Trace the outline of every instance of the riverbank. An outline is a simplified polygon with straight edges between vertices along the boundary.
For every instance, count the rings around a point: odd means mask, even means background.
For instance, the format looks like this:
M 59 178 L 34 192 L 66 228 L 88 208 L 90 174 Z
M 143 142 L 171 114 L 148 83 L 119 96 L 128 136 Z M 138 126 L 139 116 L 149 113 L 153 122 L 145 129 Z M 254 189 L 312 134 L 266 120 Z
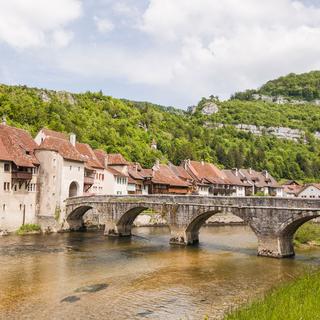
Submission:
M 297 246 L 303 246 L 301 247 L 308 246 L 320 246 L 320 224 L 318 223 L 308 222 L 301 226 L 297 231 L 294 238 L 294 244 Z
M 256 301 L 233 312 L 226 316 L 225 316 L 224 320 L 288 320 L 295 320 L 299 319 L 308 320 L 312 320 L 319 319 L 320 315 L 320 306 L 319 302 L 320 286 L 320 271 L 314 273 L 308 274 L 297 280 L 281 286 L 281 287 L 270 292 L 262 300 Z

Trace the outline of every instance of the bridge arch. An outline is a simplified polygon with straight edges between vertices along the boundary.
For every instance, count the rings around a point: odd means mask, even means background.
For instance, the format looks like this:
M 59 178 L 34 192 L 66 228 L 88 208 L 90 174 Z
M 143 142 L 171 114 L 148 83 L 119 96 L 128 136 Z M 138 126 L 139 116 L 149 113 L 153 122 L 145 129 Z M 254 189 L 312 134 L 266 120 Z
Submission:
M 69 226 L 70 230 L 76 231 L 84 227 L 83 218 L 84 214 L 88 211 L 94 208 L 92 207 L 94 206 L 86 205 L 81 205 L 70 212 L 67 216 L 66 220 Z
M 143 205 L 135 205 L 131 206 L 131 208 L 125 210 L 121 213 L 119 218 L 114 222 L 116 223 L 106 223 L 105 230 L 105 234 L 109 235 L 122 236 L 130 236 L 131 234 L 132 227 L 135 220 L 142 212 L 147 210 L 150 209 L 156 212 L 161 213 L 160 207 L 151 205 L 147 205 L 141 204 Z M 165 220 L 167 221 L 167 219 L 165 216 Z
M 234 209 L 226 212 L 224 210 L 218 209 L 212 209 L 214 210 L 205 211 L 201 213 L 196 215 L 193 219 L 191 219 L 187 226 L 185 230 L 185 240 L 184 240 L 186 244 L 191 245 L 199 243 L 199 235 L 201 227 L 202 227 L 209 218 L 219 213 L 228 213 L 233 215 L 239 218 L 247 224 L 253 231 L 256 235 L 256 231 L 255 228 L 250 225 L 250 223 L 246 222 L 242 214 L 240 214 L 238 210 Z

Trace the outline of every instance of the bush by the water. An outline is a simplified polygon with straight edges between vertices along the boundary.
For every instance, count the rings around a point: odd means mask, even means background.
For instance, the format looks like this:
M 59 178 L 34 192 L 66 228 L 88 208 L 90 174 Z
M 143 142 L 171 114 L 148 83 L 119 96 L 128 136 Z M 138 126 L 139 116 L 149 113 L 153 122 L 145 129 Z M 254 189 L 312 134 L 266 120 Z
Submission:
M 316 223 L 308 222 L 310 223 L 306 223 L 300 227 L 297 231 L 295 235 L 294 241 L 296 245 L 303 244 L 309 244 L 320 245 L 320 225 Z
M 17 234 L 19 235 L 23 235 L 28 233 L 39 232 L 41 231 L 41 227 L 37 224 L 24 224 L 18 229 Z
M 296 320 L 300 319 L 307 320 L 313 320 L 320 319 L 320 306 L 319 302 L 320 290 L 320 272 L 309 274 L 291 283 L 285 285 L 267 294 L 265 298 L 259 301 L 254 302 L 251 304 L 233 312 L 225 317 L 225 320 Z

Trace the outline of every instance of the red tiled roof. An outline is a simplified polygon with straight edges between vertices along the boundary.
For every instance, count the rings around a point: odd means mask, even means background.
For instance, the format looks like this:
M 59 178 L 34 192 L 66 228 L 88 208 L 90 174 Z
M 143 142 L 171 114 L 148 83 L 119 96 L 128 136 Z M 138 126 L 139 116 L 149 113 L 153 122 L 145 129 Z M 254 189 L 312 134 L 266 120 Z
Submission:
M 13 161 L 17 166 L 30 167 L 34 167 L 34 165 L 40 165 L 34 154 L 34 150 L 37 146 L 29 133 L 24 130 L 17 128 L 11 127 L 4 124 L 0 124 L 0 141 L 1 139 L 0 148 L 0 159 L 7 161 Z
M 186 169 L 190 175 L 194 176 L 199 182 L 203 182 L 207 181 L 208 183 L 217 184 L 231 184 L 228 180 L 226 175 L 219 169 L 214 165 L 210 163 L 194 161 L 190 161 L 187 165 Z
M 188 182 L 184 181 L 177 176 L 170 168 L 168 165 L 159 165 L 158 169 L 154 170 L 154 174 L 152 178 L 152 182 L 156 184 L 162 184 L 171 186 L 184 187 L 189 187 L 190 185 Z
M 107 154 L 105 151 L 98 149 L 97 149 L 93 150 L 93 151 L 96 157 L 102 166 L 105 168 L 105 161 Z
M 107 164 L 110 165 L 128 165 L 129 163 L 124 158 L 121 154 L 117 153 L 118 154 L 107 154 Z
M 141 172 L 140 170 L 140 174 L 144 179 L 147 178 L 151 178 L 153 176 L 153 172 L 152 169 L 146 169 L 142 168 Z
M 93 168 L 104 169 L 104 167 L 99 161 L 96 155 L 92 149 L 88 144 L 80 143 L 76 143 L 76 148 L 77 150 L 81 155 L 83 159 L 86 163 L 86 167 Z
M 43 129 L 41 131 L 47 136 L 49 136 L 62 139 L 69 140 L 69 138 L 67 134 L 65 133 L 59 132 L 45 128 L 41 128 Z
M 251 186 L 251 184 L 247 182 L 247 180 L 242 177 L 239 172 L 239 170 L 236 174 L 234 170 L 223 170 L 221 171 L 225 174 L 231 185 L 242 186 Z
M 279 188 L 281 187 L 275 179 L 268 173 L 266 178 L 266 176 L 262 173 L 264 172 L 258 172 L 252 169 L 239 169 L 239 174 L 251 181 L 259 188 L 264 187 L 268 187 Z
M 105 169 L 115 176 L 128 177 L 128 176 L 121 172 L 111 167 L 108 167 Z
M 172 171 L 180 178 L 184 180 L 191 181 L 195 179 L 181 166 L 176 166 L 172 164 L 169 165 Z
M 44 150 L 52 150 L 58 152 L 64 159 L 81 162 L 84 162 L 84 160 L 80 153 L 77 150 L 69 141 L 64 139 L 58 138 L 52 136 L 48 136 L 40 145 L 37 149 Z

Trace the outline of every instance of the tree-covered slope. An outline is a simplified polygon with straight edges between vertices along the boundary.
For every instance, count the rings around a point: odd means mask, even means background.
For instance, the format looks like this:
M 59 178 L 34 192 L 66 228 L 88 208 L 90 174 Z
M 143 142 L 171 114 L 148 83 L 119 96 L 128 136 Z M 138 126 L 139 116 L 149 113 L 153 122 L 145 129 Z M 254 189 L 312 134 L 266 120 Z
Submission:
M 262 86 L 257 90 L 248 90 L 244 92 L 239 92 L 234 95 L 233 98 L 245 100 L 250 100 L 253 98 L 253 94 L 265 95 L 275 97 L 282 96 L 290 99 L 299 100 L 311 101 L 316 100 L 320 98 L 320 71 L 311 71 L 311 72 L 300 74 L 290 73 L 289 75 L 281 77 L 277 79 L 269 81 Z
M 246 102 L 237 100 L 218 102 L 219 112 L 212 115 L 202 115 L 201 106 L 206 100 L 202 100 L 193 114 L 172 108 L 167 108 L 145 102 L 135 102 L 117 99 L 97 93 L 72 94 L 25 87 L 0 85 L 0 116 L 6 115 L 9 124 L 29 130 L 33 136 L 43 127 L 65 132 L 76 132 L 79 141 L 88 143 L 95 148 L 102 148 L 109 152 L 121 152 L 128 160 L 137 161 L 149 168 L 157 158 L 163 161 L 171 161 L 177 164 L 184 159 L 207 160 L 226 168 L 241 167 L 251 167 L 259 170 L 268 169 L 276 178 L 320 179 L 320 142 L 307 132 L 307 143 L 276 139 L 269 135 L 256 136 L 250 133 L 240 131 L 233 127 L 214 128 L 207 123 L 257 123 L 263 125 L 284 125 L 301 128 L 309 132 L 320 128 L 320 109 L 313 106 L 308 107 L 312 112 L 305 112 L 302 108 L 291 106 L 282 106 L 260 102 Z M 153 139 L 157 142 L 158 150 L 153 150 L 150 146 Z

